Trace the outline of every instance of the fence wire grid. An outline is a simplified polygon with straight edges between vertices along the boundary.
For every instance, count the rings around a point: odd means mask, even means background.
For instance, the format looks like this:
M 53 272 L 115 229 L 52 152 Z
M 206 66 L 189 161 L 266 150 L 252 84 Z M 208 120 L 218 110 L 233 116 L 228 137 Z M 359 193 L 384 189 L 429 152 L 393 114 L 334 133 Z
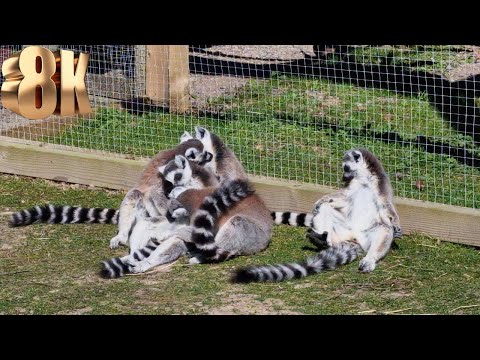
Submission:
M 473 208 L 480 208 L 480 45 L 274 45 L 212 45 L 166 46 L 122 45 L 48 45 L 53 50 L 59 48 L 90 53 L 87 86 L 94 113 L 68 118 L 51 117 L 41 121 L 26 120 L 0 106 L 0 134 L 22 141 L 32 140 L 68 150 L 101 152 L 110 156 L 125 156 L 129 158 L 144 158 L 177 144 L 182 133 L 201 125 L 218 134 L 234 151 L 250 174 L 300 182 L 332 186 L 341 186 L 341 159 L 344 151 L 357 147 L 369 148 L 383 162 L 397 196 Z M 26 45 L 0 46 L 0 63 Z

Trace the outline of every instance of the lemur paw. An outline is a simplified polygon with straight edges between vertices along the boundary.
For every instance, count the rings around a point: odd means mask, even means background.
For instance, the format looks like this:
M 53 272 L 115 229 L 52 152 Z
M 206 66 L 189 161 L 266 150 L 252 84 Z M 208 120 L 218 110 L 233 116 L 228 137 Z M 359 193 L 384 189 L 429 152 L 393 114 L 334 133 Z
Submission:
M 124 236 L 119 234 L 120 235 L 117 235 L 110 240 L 110 249 L 115 249 L 119 247 L 119 245 L 122 245 L 127 246 L 128 242 L 128 238 Z
M 135 274 L 144 273 L 144 272 L 149 270 L 152 268 L 152 264 L 149 263 L 147 259 L 143 259 L 142 261 L 133 261 L 132 263 L 131 259 L 129 259 L 125 262 L 128 266 L 128 270 L 132 273 Z
M 179 187 L 176 187 L 170 192 L 169 197 L 171 199 L 175 199 L 182 193 L 187 190 L 187 188 L 182 186 L 177 186 Z
M 191 265 L 201 264 L 199 263 L 201 263 L 201 259 L 198 257 L 193 256 L 193 257 L 190 258 L 188 262 L 190 266 Z
M 375 261 L 370 259 L 365 258 L 360 261 L 359 268 L 358 268 L 360 272 L 366 273 L 370 273 L 371 272 L 375 269 L 376 265 L 376 263 Z
M 169 202 L 166 218 L 167 217 L 168 222 L 173 222 L 177 219 L 183 217 L 188 217 L 189 215 L 188 211 L 184 208 L 183 204 L 181 204 L 178 200 L 174 199 Z
M 332 245 L 328 243 L 328 232 L 326 232 L 326 231 L 321 234 L 319 234 L 312 229 L 307 230 L 307 237 L 311 243 L 315 246 L 316 246 L 319 251 L 324 250 L 330 247 Z
M 129 264 L 128 268 L 131 273 L 143 273 L 147 271 L 151 268 L 150 264 L 149 264 L 144 261 L 139 261 L 141 262 L 135 262 L 135 263 L 131 265 Z
M 171 213 L 172 218 L 174 218 L 187 217 L 188 215 L 188 211 L 184 208 L 178 208 L 174 210 Z
M 126 259 L 124 260 L 124 264 L 128 266 L 130 270 L 130 267 L 132 267 L 136 265 L 138 261 L 134 259 L 135 258 L 131 255 Z

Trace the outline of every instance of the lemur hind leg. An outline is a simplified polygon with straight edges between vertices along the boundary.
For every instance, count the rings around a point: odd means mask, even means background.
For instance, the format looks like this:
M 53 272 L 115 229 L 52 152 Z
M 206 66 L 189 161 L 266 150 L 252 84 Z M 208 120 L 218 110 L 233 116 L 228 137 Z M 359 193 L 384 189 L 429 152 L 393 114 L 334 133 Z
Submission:
M 350 228 L 343 214 L 335 208 L 329 203 L 323 203 L 316 206 L 314 210 L 314 214 L 312 231 L 308 232 L 307 236 L 312 243 L 321 249 L 338 245 L 347 239 L 351 239 L 351 233 Z
M 271 237 L 271 227 L 267 226 L 262 226 L 253 220 L 245 216 L 239 215 L 235 215 L 226 222 L 217 233 L 215 238 L 215 242 L 218 247 L 218 251 L 221 255 L 219 261 L 223 261 L 235 256 L 244 255 L 252 255 L 264 250 L 268 247 Z M 193 264 L 205 262 L 201 257 L 195 256 L 190 260 L 190 264 Z
M 131 257 L 128 259 L 129 269 L 132 273 L 143 273 L 156 266 L 164 264 L 170 263 L 187 254 L 187 247 L 185 244 L 185 240 L 191 236 L 191 230 L 182 229 L 176 234 L 162 242 L 148 257 L 140 261 L 136 261 Z
M 118 234 L 110 240 L 110 248 L 112 249 L 116 248 L 120 245 L 128 245 L 129 234 L 135 222 L 135 211 L 138 201 L 143 198 L 143 193 L 137 189 L 131 189 L 126 195 L 122 202 L 120 206 L 118 225 Z
M 393 239 L 393 228 L 385 225 L 380 225 L 364 232 L 356 238 L 366 252 L 366 256 L 360 261 L 359 268 L 360 272 L 372 272 L 375 268 L 377 263 L 386 256 L 391 247 Z

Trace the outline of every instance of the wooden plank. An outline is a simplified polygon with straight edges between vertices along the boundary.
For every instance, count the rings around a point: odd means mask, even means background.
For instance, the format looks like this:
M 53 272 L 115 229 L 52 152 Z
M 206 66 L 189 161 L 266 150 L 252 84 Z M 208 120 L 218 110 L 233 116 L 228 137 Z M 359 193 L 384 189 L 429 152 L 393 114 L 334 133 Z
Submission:
M 134 184 L 143 168 L 144 163 L 132 160 L 102 156 L 96 154 L 84 153 L 84 149 L 75 152 L 56 149 L 46 146 L 39 147 L 35 145 L 16 143 L 0 137 L 0 172 L 22 175 L 60 181 L 117 189 L 127 189 Z
M 169 50 L 168 45 L 147 45 L 147 52 L 145 72 L 146 77 L 145 81 L 146 95 L 154 104 L 168 105 L 169 97 L 168 98 L 169 85 L 168 87 L 169 79 L 168 73 Z
M 169 48 L 169 62 L 168 66 L 169 72 L 169 108 L 170 112 L 179 113 L 184 113 L 190 109 L 189 90 L 189 52 L 188 45 L 171 45 Z
M 135 183 L 147 160 L 130 160 L 118 157 L 102 155 L 98 152 L 82 149 L 58 150 L 52 145 L 45 145 L 41 147 L 32 142 L 18 143 L 18 140 L 0 137 L 0 172 L 29 176 L 116 189 L 128 189 Z M 452 206 L 401 198 L 396 198 L 395 202 L 400 216 L 402 227 L 407 234 L 413 232 L 428 234 L 440 239 L 480 247 L 480 210 Z M 313 185 L 303 184 L 252 176 L 251 178 L 256 187 L 258 192 L 264 199 L 268 207 L 273 211 L 285 210 L 304 212 L 311 210 L 315 201 L 321 196 L 335 190 L 331 188 Z

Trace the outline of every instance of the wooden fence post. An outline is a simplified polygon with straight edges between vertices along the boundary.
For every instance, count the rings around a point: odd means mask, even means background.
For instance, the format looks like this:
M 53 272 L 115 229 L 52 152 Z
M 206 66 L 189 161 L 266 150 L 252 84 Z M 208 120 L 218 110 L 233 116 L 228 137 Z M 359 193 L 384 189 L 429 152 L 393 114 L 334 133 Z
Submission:
M 179 113 L 184 113 L 190 108 L 189 93 L 189 74 L 188 51 L 188 45 L 147 45 L 146 72 L 146 96 L 155 104 L 161 104 L 169 107 L 170 112 Z

